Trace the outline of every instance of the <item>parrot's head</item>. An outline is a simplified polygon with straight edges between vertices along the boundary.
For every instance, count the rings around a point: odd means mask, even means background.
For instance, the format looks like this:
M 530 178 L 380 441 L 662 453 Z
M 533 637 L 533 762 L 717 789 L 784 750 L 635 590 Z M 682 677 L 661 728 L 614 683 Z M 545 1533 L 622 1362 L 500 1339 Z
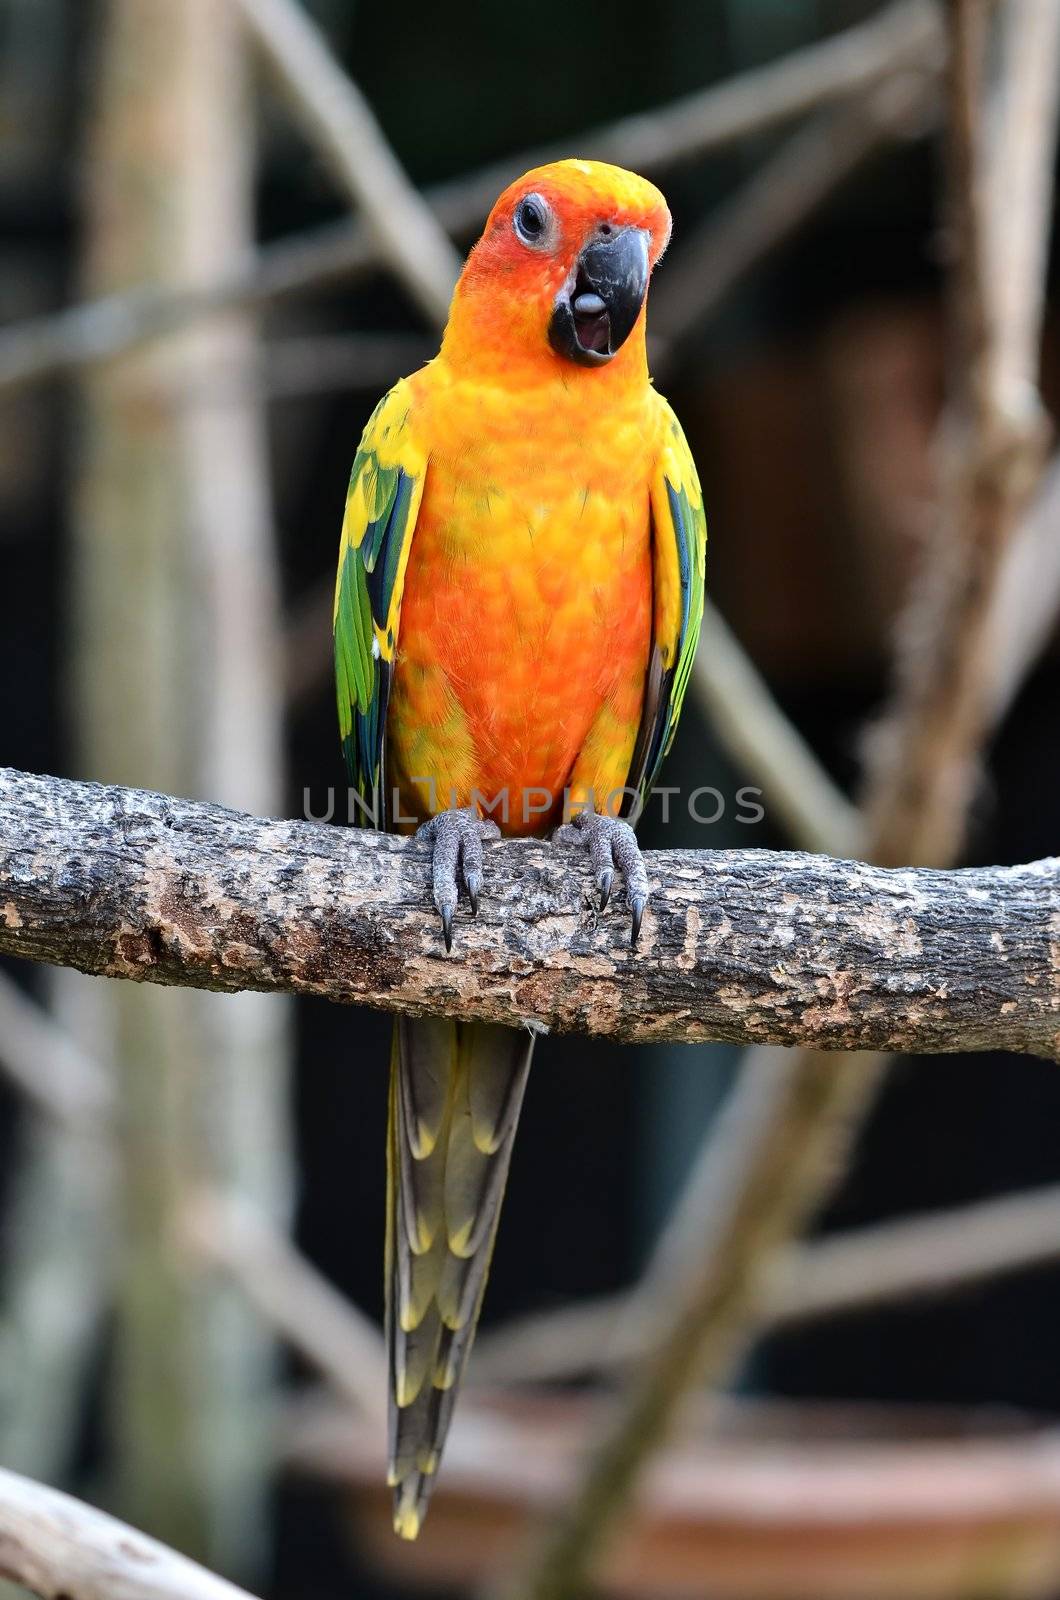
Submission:
M 456 291 L 446 339 L 447 351 L 503 369 L 550 368 L 596 370 L 615 364 L 644 367 L 645 304 L 650 274 L 670 239 L 671 218 L 663 196 L 654 185 L 629 171 L 600 162 L 565 160 L 534 169 L 504 191 L 494 206 L 482 236 L 469 257 Z

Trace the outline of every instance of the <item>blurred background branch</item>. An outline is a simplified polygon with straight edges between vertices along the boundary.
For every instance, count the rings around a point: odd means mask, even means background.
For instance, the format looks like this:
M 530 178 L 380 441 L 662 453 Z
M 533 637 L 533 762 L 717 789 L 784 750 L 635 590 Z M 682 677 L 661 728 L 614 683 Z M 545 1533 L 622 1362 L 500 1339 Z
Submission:
M 930 543 L 900 631 L 893 704 L 870 743 L 867 782 L 873 858 L 885 862 L 936 863 L 953 859 L 959 850 L 979 771 L 979 751 L 988 722 L 995 635 L 993 622 L 1004 555 L 1041 472 L 1046 431 L 1037 390 L 1046 242 L 1050 231 L 1060 57 L 1060 10 L 1048 0 L 1017 0 L 1001 9 L 996 20 L 998 65 L 989 104 L 984 93 L 991 11 L 985 0 L 968 0 L 953 7 L 950 136 L 950 224 L 955 252 L 950 407 L 940 438 L 940 530 Z
M 137 772 L 165 785 L 271 810 L 281 803 L 281 737 L 273 675 L 278 591 L 265 437 L 260 406 L 250 392 L 216 411 L 181 403 L 172 379 L 227 363 L 253 367 L 257 332 L 241 313 L 201 322 L 138 356 L 96 367 L 87 375 L 73 489 L 74 582 L 70 599 L 71 689 L 80 770 L 117 782 Z M 122 1116 L 116 1130 L 115 1227 L 123 1243 L 114 1291 L 114 1355 L 105 1403 L 116 1503 L 142 1525 L 190 1553 L 248 1573 L 264 1549 L 267 1438 L 275 1356 L 269 1334 L 219 1278 L 190 1274 L 173 1238 L 186 1191 L 206 1178 L 239 1187 L 281 1216 L 286 1206 L 286 1009 L 247 994 L 224 1006 L 212 998 L 115 987 L 100 997 Z M 250 248 L 255 157 L 242 29 L 230 9 L 199 0 L 170 9 L 117 0 L 107 7 L 90 130 L 84 280 L 90 292 L 119 292 L 152 276 L 180 291 L 222 276 Z
M 120 1522 L 73 1498 L 0 1468 L 0 1571 L 43 1600 L 56 1600 L 60 1595 L 69 1600 L 252 1600 L 248 1594 Z
M 971 860 L 1033 860 L 1055 845 L 1055 658 L 1030 675 L 1054 631 L 1060 594 L 1059 481 L 1037 395 L 1055 145 L 1058 13 L 1048 0 L 932 5 L 669 3 L 591 36 L 565 12 L 545 95 L 524 20 L 499 8 L 475 20 L 278 0 L 163 8 L 106 0 L 67 14 L 59 0 L 8 0 L 1 57 L 0 201 L 14 265 L 0 263 L 1 531 L 13 584 L 3 638 L 11 765 L 145 782 L 270 814 L 297 814 L 303 784 L 335 782 L 328 673 L 333 530 L 356 436 L 379 391 L 432 354 L 458 255 L 501 188 L 529 164 L 569 154 L 611 159 L 664 179 L 678 228 L 652 297 L 652 365 L 689 425 L 711 515 L 710 608 L 672 781 L 759 784 L 768 820 L 752 841 L 905 862 Z M 483 1335 L 430 1524 L 415 1550 L 391 1546 L 380 1479 L 382 1379 L 377 1306 L 383 1121 L 383 1036 L 372 1017 L 299 1001 L 304 1073 L 286 1103 L 287 1019 L 270 997 L 163 995 L 56 971 L 31 999 L 0 977 L 0 1200 L 3 1207 L 0 1462 L 136 1504 L 146 1523 L 257 1586 L 275 1558 L 276 1594 L 404 1596 L 410 1583 L 468 1591 L 510 1563 L 513 1593 L 571 1593 L 635 1481 L 643 1494 L 595 1578 L 613 1596 L 875 1600 L 1054 1595 L 1060 1582 L 1056 1443 L 1046 1429 L 997 1443 L 980 1411 L 960 1410 L 956 1441 L 928 1444 L 926 1412 L 696 1401 L 698 1379 L 717 1389 L 757 1340 L 744 1387 L 780 1393 L 793 1369 L 810 1392 L 1032 1397 L 1048 1410 L 1056 1218 L 1053 1072 L 1013 1057 L 956 1058 L 889 1079 L 890 1158 L 861 1154 L 832 1238 L 791 1243 L 840 1176 L 883 1074 L 881 1058 L 748 1051 L 721 1119 L 724 1046 L 658 1048 L 630 1073 L 577 1039 L 542 1049 L 487 1307 L 560 1307 Z M 904 596 L 892 705 L 869 745 L 864 810 L 854 807 L 849 729 L 874 707 L 884 640 Z M 928 250 L 926 136 L 937 129 L 949 69 L 950 199 Z M 528 1511 L 556 1518 L 557 1588 L 516 1557 Z M 285 1407 L 271 1334 L 326 1380 L 328 1395 Z M 531 1383 L 617 1372 L 627 1394 L 624 1413 Z M 242 37 L 266 67 L 265 159 L 256 170 Z M 952 283 L 955 311 L 941 427 L 935 255 Z M 287 1127 L 302 1151 L 297 1238 L 288 1238 Z M 972 1324 L 933 1307 L 949 1292 L 984 1284 Z M 85 380 L 84 407 L 38 381 L 65 373 Z M 585 1438 L 612 1439 L 578 1489 Z M 916 1216 L 865 1222 L 863 1197 Z M 38 177 L 17 187 L 17 172 L 62 174 L 58 205 Z M 63 122 L 48 165 L 32 140 Z M 319 1518 L 344 1510 L 341 1552 Z M 90 269 L 69 218 L 81 204 Z M 1021 1192 L 956 1205 L 992 1184 Z M 283 736 L 299 782 L 283 787 Z
M 650 113 L 641 113 L 555 145 L 525 151 L 458 181 L 427 192 L 426 200 L 440 225 L 451 236 L 465 236 L 482 220 L 499 192 L 523 170 L 579 148 L 582 155 L 654 173 L 764 131 L 831 101 L 859 95 L 880 79 L 918 69 L 931 56 L 940 32 L 937 7 L 928 0 L 899 0 L 876 18 L 779 62 Z M 380 262 L 380 248 L 366 224 L 358 222 L 272 245 L 209 286 L 175 290 L 148 286 L 69 310 L 24 329 L 8 329 L 0 337 L 0 389 L 100 361 L 171 331 L 188 319 L 242 306 L 258 306 L 281 295 L 305 292 L 367 272 Z M 349 146 L 335 147 L 336 128 L 324 111 L 313 109 L 315 131 L 335 160 L 348 165 Z M 329 68 L 330 102 L 348 117 L 355 92 L 349 84 L 337 85 Z M 288 8 L 271 7 L 257 18 L 259 34 L 266 18 L 276 21 Z M 305 62 L 306 23 L 302 17 L 296 30 Z M 320 67 L 321 50 L 310 47 L 309 70 Z M 310 110 L 313 96 L 301 96 L 301 105 Z M 347 172 L 344 183 L 367 181 Z M 296 70 L 285 55 L 285 71 Z
M 787 1246 L 769 1265 L 762 1316 L 766 1327 L 841 1315 L 895 1300 L 958 1293 L 995 1276 L 1019 1272 L 1060 1258 L 1060 1185 L 849 1231 L 812 1244 Z M 578 1376 L 623 1367 L 649 1353 L 655 1328 L 654 1296 L 666 1292 L 676 1262 L 678 1271 L 687 1249 L 664 1233 L 646 1272 L 632 1291 L 504 1323 L 481 1336 L 472 1379 L 483 1386 L 562 1382 Z
M 432 323 L 443 328 L 462 261 L 438 221 L 405 176 L 363 96 L 336 62 L 304 10 L 293 0 L 235 0 L 286 101 L 344 190 L 363 214 L 376 249 Z
M 815 1244 L 791 1246 L 770 1264 L 766 1314 L 773 1325 L 837 1315 L 894 1299 L 959 1292 L 998 1274 L 1015 1273 L 1060 1256 L 1060 1185 L 860 1229 Z M 378 1328 L 316 1272 L 264 1213 L 239 1195 L 202 1191 L 189 1199 L 180 1228 L 187 1248 L 230 1277 L 266 1322 L 306 1357 L 337 1394 L 381 1427 L 385 1417 L 384 1351 Z M 645 1353 L 652 1333 L 652 1304 L 688 1251 L 677 1227 L 664 1231 L 647 1270 L 633 1292 L 503 1324 L 479 1338 L 472 1380 L 479 1386 L 549 1382 L 626 1364 Z M 3 1032 L 0 1065 L 39 1113 L 98 1143 L 111 1133 L 97 1096 L 103 1070 L 35 1003 L 18 992 L 19 1026 Z M 702 1215 L 704 1196 L 684 1200 L 689 1219 Z
M 991 91 L 999 115 L 1026 92 L 1040 112 L 1024 143 L 988 147 L 981 135 L 986 93 L 986 32 L 993 20 L 987 0 L 953 0 L 949 77 L 950 210 L 957 219 L 955 286 L 957 340 L 943 440 L 956 440 L 940 478 L 937 523 L 931 546 L 934 567 L 915 589 L 902 625 L 902 638 L 919 646 L 915 667 L 900 648 L 895 702 L 877 739 L 864 802 L 868 859 L 946 863 L 959 849 L 972 790 L 967 775 L 987 728 L 988 624 L 1003 550 L 1015 518 L 1033 490 L 1042 451 L 1036 395 L 1039 322 L 1003 290 L 985 263 L 1002 260 L 1010 244 L 1024 268 L 1022 292 L 1038 308 L 1051 189 L 1038 169 L 1054 171 L 1060 14 L 1028 0 L 1016 0 L 995 18 L 997 28 L 1033 31 L 1035 40 L 1003 49 Z M 764 1269 L 772 1254 L 805 1226 L 836 1181 L 886 1065 L 879 1055 L 845 1063 L 812 1050 L 780 1063 L 757 1049 L 743 1064 L 741 1077 L 711 1135 L 709 1165 L 701 1177 L 704 1230 L 676 1265 L 669 1298 L 656 1297 L 651 1344 L 587 1465 L 569 1509 L 555 1520 L 523 1570 L 503 1579 L 499 1592 L 524 1600 L 571 1600 L 582 1592 L 650 1453 L 663 1441 L 691 1384 L 724 1381 L 764 1314 Z M 1021 406 L 1015 418 L 1005 412 L 996 374 L 1008 372 L 1011 358 L 998 347 L 1017 342 Z M 921 606 L 931 603 L 931 627 L 917 625 Z M 984 193 L 999 202 L 984 210 Z

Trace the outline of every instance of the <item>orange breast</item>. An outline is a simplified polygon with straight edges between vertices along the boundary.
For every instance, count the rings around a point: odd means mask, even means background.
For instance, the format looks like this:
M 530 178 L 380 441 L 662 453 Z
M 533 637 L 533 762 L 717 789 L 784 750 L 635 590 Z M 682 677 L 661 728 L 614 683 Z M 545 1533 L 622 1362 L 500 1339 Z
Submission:
M 388 731 L 391 780 L 401 788 L 403 813 L 421 816 L 451 804 L 484 806 L 509 833 L 538 833 L 560 819 L 567 785 L 610 791 L 624 783 L 640 718 L 651 633 L 652 593 L 649 474 L 654 451 L 649 404 L 617 406 L 604 423 L 540 395 L 514 418 L 510 401 L 493 394 L 461 395 L 449 389 L 429 432 L 432 443 L 425 490 L 407 567 Z

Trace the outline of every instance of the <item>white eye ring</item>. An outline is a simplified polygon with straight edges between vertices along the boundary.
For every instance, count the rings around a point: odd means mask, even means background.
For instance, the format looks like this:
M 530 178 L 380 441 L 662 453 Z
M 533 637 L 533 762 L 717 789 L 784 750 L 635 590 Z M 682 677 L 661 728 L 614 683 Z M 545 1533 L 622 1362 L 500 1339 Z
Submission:
M 552 213 L 547 201 L 536 192 L 523 197 L 516 206 L 513 216 L 513 228 L 520 241 L 531 248 L 542 248 L 548 241 L 551 233 Z

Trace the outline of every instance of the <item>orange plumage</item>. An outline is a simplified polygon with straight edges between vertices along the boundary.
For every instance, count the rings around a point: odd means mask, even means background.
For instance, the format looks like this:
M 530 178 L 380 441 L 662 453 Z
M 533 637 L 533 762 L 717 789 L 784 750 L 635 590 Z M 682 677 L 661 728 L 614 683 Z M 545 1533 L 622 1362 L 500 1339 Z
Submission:
M 400 788 L 403 812 L 421 817 L 447 805 L 468 806 L 473 792 L 508 797 L 505 832 L 540 832 L 556 824 L 566 791 L 593 791 L 599 802 L 625 784 L 641 714 L 653 623 L 648 479 L 659 450 L 665 415 L 647 377 L 643 308 L 633 332 L 608 366 L 591 374 L 567 374 L 541 335 L 550 305 L 577 252 L 600 222 L 601 176 L 613 191 L 607 213 L 614 225 L 648 228 L 653 262 L 669 239 L 669 215 L 661 194 L 645 180 L 595 164 L 570 162 L 529 173 L 500 198 L 462 276 L 439 357 L 408 381 L 410 427 L 430 440 L 429 467 L 405 579 L 398 660 L 388 722 L 392 781 Z M 520 244 L 511 226 L 512 207 L 529 189 L 546 197 L 562 227 L 546 267 Z
M 616 869 L 624 874 L 634 943 L 650 890 L 632 832 L 618 817 L 647 791 L 673 736 L 696 644 L 702 607 L 705 524 L 695 468 L 675 417 L 649 383 L 645 346 L 645 303 L 649 274 L 669 240 L 670 218 L 661 194 L 645 179 L 599 163 L 566 161 L 531 171 L 501 196 L 461 276 L 439 357 L 384 397 L 365 430 L 349 483 L 335 599 L 336 675 L 340 724 L 351 776 L 383 826 L 406 827 L 428 817 L 433 891 L 448 949 L 461 890 L 475 913 L 483 880 L 484 811 L 510 833 L 543 833 L 569 808 L 583 808 L 575 831 L 590 848 L 603 910 Z M 534 1039 L 530 1031 L 403 1017 L 394 1029 L 388 1145 L 387 1334 L 391 1382 L 389 1464 L 396 1531 L 414 1539 L 426 1512 L 480 1308 Z

